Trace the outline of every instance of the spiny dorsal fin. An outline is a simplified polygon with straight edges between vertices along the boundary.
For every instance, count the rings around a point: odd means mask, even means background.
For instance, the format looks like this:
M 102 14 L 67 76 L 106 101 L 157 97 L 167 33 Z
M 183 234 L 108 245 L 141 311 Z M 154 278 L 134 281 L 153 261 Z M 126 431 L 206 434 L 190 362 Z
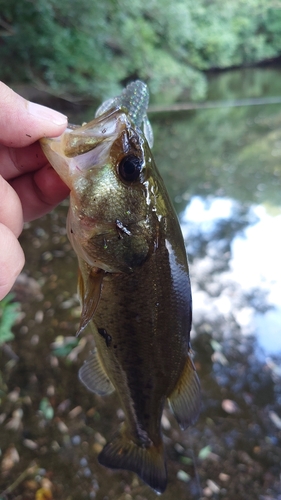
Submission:
M 184 368 L 175 388 L 168 399 L 171 408 L 182 430 L 185 430 L 189 425 L 194 424 L 198 417 L 200 409 L 201 401 L 200 383 L 193 363 L 189 354 L 188 355 Z
M 80 380 L 88 390 L 97 394 L 101 396 L 108 395 L 114 391 L 114 387 L 111 382 L 107 376 L 98 356 L 96 348 L 91 354 L 88 360 L 86 360 L 80 369 L 78 375 Z
M 112 109 L 117 108 L 121 109 L 125 107 L 134 125 L 139 128 L 143 128 L 143 131 L 149 145 L 152 149 L 153 143 L 153 133 L 151 125 L 147 116 L 147 111 L 149 100 L 149 92 L 145 83 L 139 80 L 137 80 L 132 82 L 125 87 L 120 95 L 105 101 L 101 105 L 97 110 L 95 116 L 98 117 Z
M 132 471 L 138 474 L 142 480 L 158 493 L 163 493 L 167 485 L 167 474 L 166 465 L 163 452 L 163 445 L 162 443 L 157 447 L 153 445 L 146 447 L 140 446 L 127 436 L 125 430 L 124 424 L 120 432 L 116 433 L 111 442 L 107 444 L 98 456 L 99 463 L 107 467 L 114 469 L 123 469 Z

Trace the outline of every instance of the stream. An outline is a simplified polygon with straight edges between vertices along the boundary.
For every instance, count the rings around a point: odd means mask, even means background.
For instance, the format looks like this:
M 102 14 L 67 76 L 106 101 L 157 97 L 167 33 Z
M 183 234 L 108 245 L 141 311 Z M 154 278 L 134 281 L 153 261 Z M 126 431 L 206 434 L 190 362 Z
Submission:
M 150 117 L 155 137 L 154 156 L 179 216 L 189 258 L 193 298 L 193 314 L 192 345 L 195 363 L 202 386 L 202 408 L 198 423 L 182 433 L 167 407 L 162 421 L 169 480 L 163 500 L 182 499 L 281 500 L 281 363 L 281 237 L 281 104 L 263 105 L 199 109 L 174 113 L 152 113 Z M 93 347 L 91 334 L 88 330 L 77 340 L 75 334 L 79 321 L 80 308 L 76 293 L 77 277 L 76 257 L 67 239 L 65 227 L 68 203 L 67 199 L 51 213 L 25 227 L 20 239 L 26 255 L 26 265 L 13 290 L 22 312 L 13 330 L 15 336 L 8 349 L 0 351 L 0 447 L 1 451 L 0 500 L 58 500 L 154 500 L 158 496 L 131 472 L 109 470 L 98 464 L 97 455 L 124 417 L 115 394 L 102 398 L 86 391 L 77 378 L 79 368 Z M 272 67 L 227 72 L 210 76 L 208 100 L 212 101 L 281 96 L 281 71 Z M 69 111 L 70 121 L 78 123 L 92 119 L 95 110 L 73 107 Z

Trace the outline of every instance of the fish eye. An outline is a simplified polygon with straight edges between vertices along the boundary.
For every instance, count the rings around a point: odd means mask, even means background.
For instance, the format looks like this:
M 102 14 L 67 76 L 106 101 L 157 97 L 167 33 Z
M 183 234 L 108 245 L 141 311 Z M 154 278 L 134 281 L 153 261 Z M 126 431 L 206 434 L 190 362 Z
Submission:
M 128 182 L 134 182 L 138 180 L 139 179 L 143 164 L 142 160 L 136 156 L 132 155 L 128 155 L 122 159 L 119 165 L 119 173 L 122 179 Z

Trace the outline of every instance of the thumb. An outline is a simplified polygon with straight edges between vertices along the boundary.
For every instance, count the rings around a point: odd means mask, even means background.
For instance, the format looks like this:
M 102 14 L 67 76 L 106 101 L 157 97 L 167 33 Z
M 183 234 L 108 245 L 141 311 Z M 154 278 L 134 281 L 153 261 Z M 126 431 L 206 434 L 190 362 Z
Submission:
M 17 277 L 21 271 L 24 264 L 24 254 L 22 249 L 16 237 L 11 230 L 4 225 L 0 223 L 0 241 L 3 242 L 1 247 L 0 258 L 0 267 L 1 271 L 0 278 L 0 301 L 5 297 L 12 287 Z
M 67 125 L 67 118 L 62 114 L 51 109 L 26 100 L 13 91 L 2 82 L 0 82 L 0 119 L 1 143 L 10 147 L 21 147 L 26 146 L 45 136 L 50 137 L 59 135 L 63 132 Z

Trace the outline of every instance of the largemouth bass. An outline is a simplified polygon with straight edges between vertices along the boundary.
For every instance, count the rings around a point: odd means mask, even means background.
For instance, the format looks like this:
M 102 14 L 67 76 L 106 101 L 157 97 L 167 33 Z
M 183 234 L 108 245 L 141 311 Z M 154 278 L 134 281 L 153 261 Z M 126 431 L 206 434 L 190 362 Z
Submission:
M 71 190 L 67 228 L 69 238 L 78 257 L 79 267 L 78 290 L 82 305 L 82 312 L 79 333 L 91 322 L 96 347 L 79 371 L 79 378 L 90 391 L 103 396 L 117 390 L 125 416 L 125 422 L 99 455 L 99 461 L 103 466 L 134 471 L 158 493 L 164 492 L 167 484 L 167 474 L 161 432 L 161 416 L 167 399 L 181 429 L 185 428 L 196 421 L 200 406 L 200 384 L 190 355 L 191 293 L 186 252 L 178 220 L 151 153 L 152 131 L 147 117 L 148 91 L 144 83 L 137 81 L 127 86 L 121 95 L 104 103 L 98 110 L 94 120 L 83 126 L 70 128 L 59 138 L 41 139 L 42 147 L 51 164 Z

